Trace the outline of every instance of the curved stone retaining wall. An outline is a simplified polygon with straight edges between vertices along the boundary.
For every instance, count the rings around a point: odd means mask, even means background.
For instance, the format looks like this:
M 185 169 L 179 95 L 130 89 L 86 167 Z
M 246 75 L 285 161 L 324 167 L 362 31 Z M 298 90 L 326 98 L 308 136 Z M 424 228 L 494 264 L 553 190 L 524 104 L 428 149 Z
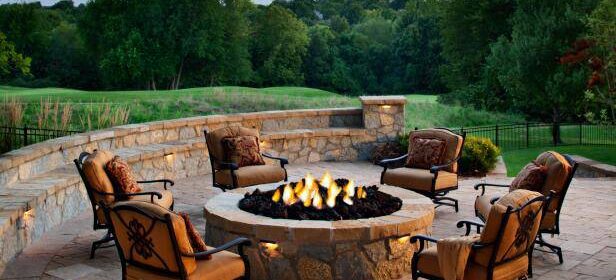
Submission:
M 376 143 L 393 139 L 404 130 L 404 106 L 406 99 L 401 96 L 383 96 L 378 97 L 361 97 L 362 108 L 274 111 L 228 115 L 214 115 L 127 125 L 55 139 L 32 145 L 0 155 L 0 265 L 4 264 L 46 231 L 73 217 L 89 207 L 85 190 L 72 162 L 82 152 L 97 149 L 112 150 L 130 163 L 139 179 L 179 178 L 212 173 L 203 136 L 203 129 L 211 130 L 232 125 L 240 125 L 261 130 L 261 144 L 263 150 L 273 154 L 288 157 L 291 163 L 337 160 L 349 160 L 366 159 Z

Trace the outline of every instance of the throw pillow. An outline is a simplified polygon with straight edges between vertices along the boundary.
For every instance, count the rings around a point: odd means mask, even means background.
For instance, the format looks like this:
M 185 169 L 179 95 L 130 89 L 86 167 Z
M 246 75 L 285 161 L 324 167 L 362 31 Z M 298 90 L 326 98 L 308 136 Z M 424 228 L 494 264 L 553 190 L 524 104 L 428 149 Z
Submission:
M 105 169 L 111 178 L 117 185 L 119 191 L 125 194 L 136 193 L 141 192 L 142 190 L 133 176 L 132 170 L 128 164 L 118 156 L 114 156 L 114 158 L 106 164 Z
M 194 252 L 200 252 L 207 251 L 207 249 L 206 245 L 201 236 L 197 230 L 191 222 L 188 214 L 184 212 L 180 212 L 178 213 L 183 219 L 185 224 L 186 230 L 190 243 L 192 247 Z M 211 255 L 207 255 L 206 259 L 211 259 Z
M 441 140 L 437 139 L 419 138 L 413 138 L 410 144 L 409 153 L 406 164 L 406 167 L 415 168 L 428 169 L 435 165 L 442 164 L 441 160 L 445 149 L 445 142 Z
M 544 186 L 547 174 L 547 167 L 543 165 L 538 164 L 534 161 L 525 166 L 517 175 L 510 185 L 510 191 L 518 189 L 522 189 L 540 192 Z
M 261 155 L 258 142 L 258 138 L 255 136 L 239 136 L 237 137 L 230 137 L 222 139 L 222 144 L 224 149 L 226 161 L 236 163 L 238 167 L 258 165 L 264 165 L 265 163 Z

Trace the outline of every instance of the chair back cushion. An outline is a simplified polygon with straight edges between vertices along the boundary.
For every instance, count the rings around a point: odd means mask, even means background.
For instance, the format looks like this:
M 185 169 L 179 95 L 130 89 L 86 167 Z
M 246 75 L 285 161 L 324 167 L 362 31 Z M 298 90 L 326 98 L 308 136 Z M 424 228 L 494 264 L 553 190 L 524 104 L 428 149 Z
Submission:
M 543 165 L 540 165 L 533 161 L 525 166 L 517 175 L 514 179 L 510 185 L 510 191 L 517 189 L 524 189 L 539 192 L 541 192 L 545 182 L 547 171 L 547 167 Z
M 418 138 L 418 137 L 413 139 L 413 143 L 411 145 L 409 142 L 409 153 L 407 158 L 406 167 L 412 168 L 429 169 L 433 166 L 442 164 L 442 160 L 445 149 L 445 142 L 439 139 L 434 139 Z
M 192 273 L 196 268 L 196 261 L 194 257 L 181 256 L 181 263 L 177 263 L 177 253 L 193 254 L 193 250 L 187 235 L 184 219 L 178 215 L 164 208 L 152 203 L 137 201 L 125 201 L 114 204 L 109 213 L 115 235 L 126 261 L 134 265 L 139 265 L 149 268 L 176 273 L 180 273 L 180 266 L 184 266 L 186 275 Z M 170 218 L 172 229 L 167 225 Z M 172 230 L 175 238 L 171 236 Z
M 141 192 L 142 190 L 133 175 L 133 173 L 130 167 L 126 162 L 116 155 L 113 159 L 106 164 L 105 169 L 109 175 L 112 182 L 116 184 L 120 192 L 128 194 Z
M 539 164 L 546 166 L 547 172 L 544 185 L 541 191 L 544 195 L 548 195 L 553 190 L 557 195 L 552 199 L 547 212 L 553 212 L 557 210 L 558 206 L 564 198 L 563 190 L 564 190 L 572 171 L 572 167 L 566 159 L 565 157 L 558 153 L 553 151 L 547 151 L 538 156 L 535 161 Z
M 495 263 L 503 262 L 518 257 L 528 251 L 534 241 L 541 222 L 543 201 L 539 200 L 527 205 L 525 204 L 533 199 L 542 196 L 540 193 L 527 190 L 519 189 L 511 192 L 497 200 L 491 209 L 486 224 L 485 228 L 481 235 L 480 242 L 486 244 L 492 245 L 476 250 L 475 255 L 475 262 L 485 266 L 489 264 L 494 248 L 497 248 Z M 507 214 L 507 207 L 511 207 L 513 211 Z M 507 219 L 507 223 L 503 224 L 503 219 Z
M 241 136 L 252 136 L 259 137 L 258 131 L 254 129 L 247 128 L 239 126 L 230 126 L 214 130 L 207 133 L 205 138 L 210 156 L 212 156 L 217 160 L 211 161 L 214 163 L 214 167 L 218 169 L 218 162 L 216 161 L 221 161 L 225 160 L 225 151 L 222 144 L 222 140 L 225 138 Z
M 110 193 L 114 193 L 113 185 L 105 170 L 106 164 L 112 160 L 114 156 L 111 152 L 102 150 L 96 150 L 86 158 L 83 164 L 83 171 L 90 187 L 99 192 Z M 100 195 L 93 191 L 93 195 L 95 204 L 101 201 L 103 201 L 108 204 L 112 203 L 116 200 L 113 195 Z
M 440 164 L 448 163 L 456 158 L 460 153 L 462 149 L 463 137 L 457 134 L 445 129 L 425 129 L 421 130 L 414 130 L 409 133 L 409 156 L 411 153 L 413 148 L 413 144 L 416 142 L 415 139 L 434 139 L 442 141 L 445 143 L 444 151 L 440 159 Z M 449 167 L 444 170 L 449 172 L 457 173 L 458 167 L 456 162 Z
M 259 165 L 264 165 L 265 163 L 260 153 L 258 137 L 254 136 L 239 136 L 235 137 L 230 137 L 222 139 L 223 148 L 225 153 L 224 161 L 236 163 L 239 167 Z

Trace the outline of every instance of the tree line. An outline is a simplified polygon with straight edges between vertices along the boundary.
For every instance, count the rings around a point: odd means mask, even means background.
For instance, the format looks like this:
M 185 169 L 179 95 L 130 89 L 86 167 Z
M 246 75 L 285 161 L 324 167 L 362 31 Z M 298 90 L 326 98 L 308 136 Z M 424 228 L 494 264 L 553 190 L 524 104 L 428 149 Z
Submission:
M 71 1 L 61 1 L 48 8 L 37 3 L 0 5 L 0 83 L 35 87 L 51 86 L 90 89 L 172 89 L 201 86 L 230 85 L 262 86 L 302 85 L 334 91 L 349 95 L 371 94 L 440 93 L 440 102 L 455 103 L 489 110 L 520 112 L 532 119 L 556 121 L 585 120 L 615 122 L 614 71 L 616 0 L 476 0 L 277 0 L 267 6 L 254 5 L 248 0 L 131 0 L 95 0 L 75 7 Z

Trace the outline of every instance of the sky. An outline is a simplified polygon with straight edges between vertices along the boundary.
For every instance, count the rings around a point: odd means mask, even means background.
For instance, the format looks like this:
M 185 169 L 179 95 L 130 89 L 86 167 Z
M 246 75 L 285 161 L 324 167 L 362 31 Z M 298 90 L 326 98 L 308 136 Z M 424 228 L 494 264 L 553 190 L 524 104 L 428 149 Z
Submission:
M 0 4 L 12 3 L 29 2 L 40 2 L 45 6 L 50 6 L 54 4 L 60 0 L 0 0 Z M 272 0 L 251 0 L 253 3 L 266 5 L 272 2 Z M 89 0 L 73 0 L 73 2 L 77 5 L 82 4 L 80 3 L 85 3 Z

